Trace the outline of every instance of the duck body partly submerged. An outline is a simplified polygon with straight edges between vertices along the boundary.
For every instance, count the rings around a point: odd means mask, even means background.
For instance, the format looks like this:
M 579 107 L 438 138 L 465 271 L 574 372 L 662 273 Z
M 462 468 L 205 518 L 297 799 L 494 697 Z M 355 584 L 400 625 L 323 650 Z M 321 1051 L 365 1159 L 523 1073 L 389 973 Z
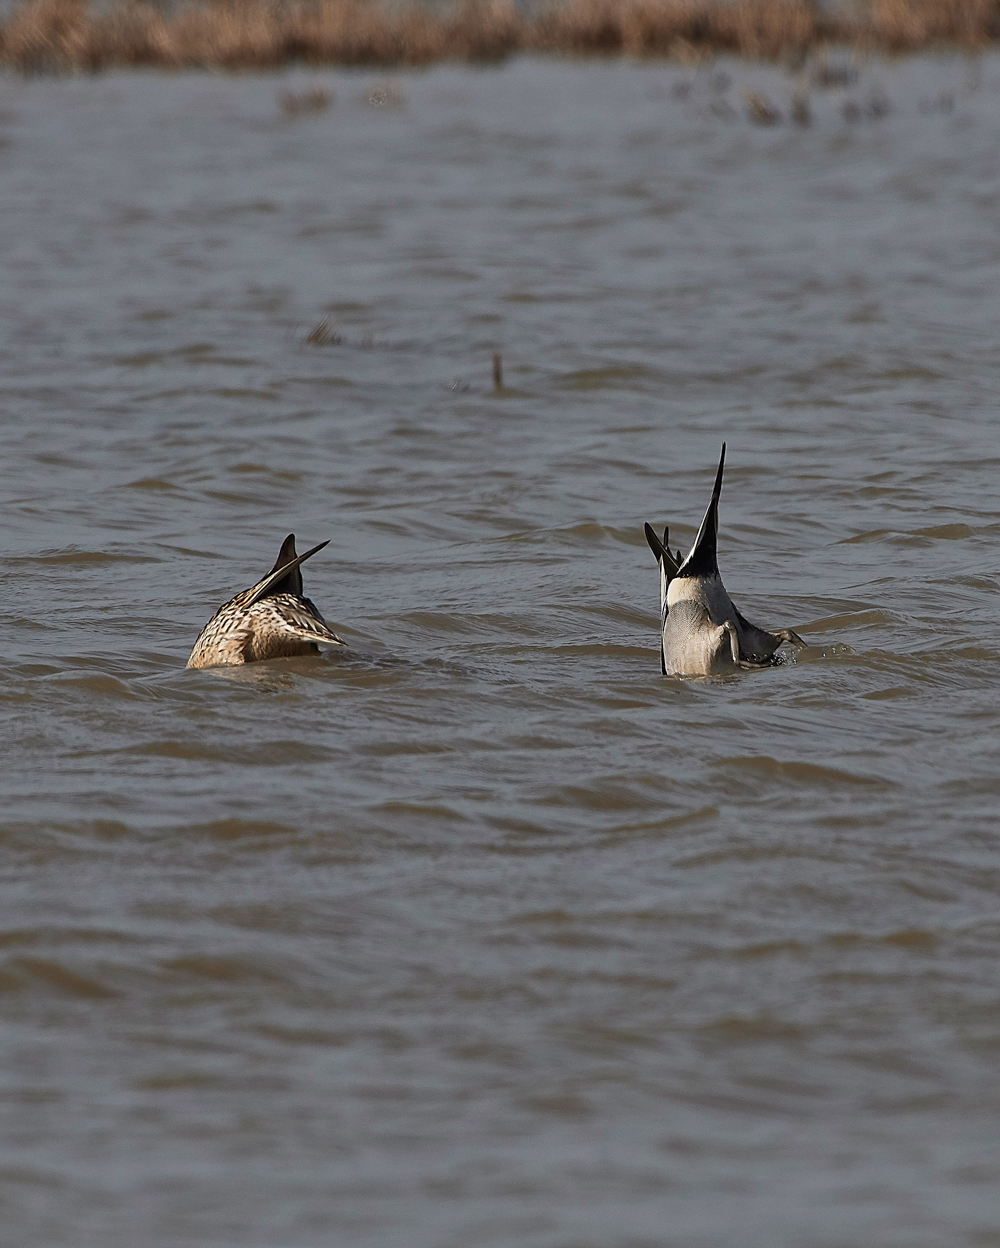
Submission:
M 304 595 L 300 564 L 329 543 L 323 542 L 300 556 L 296 555 L 294 534 L 290 534 L 283 543 L 274 567 L 260 582 L 233 597 L 216 612 L 199 635 L 187 663 L 188 668 L 243 664 L 282 657 L 291 657 L 318 653 L 321 645 L 347 645 L 328 626 L 316 605 Z
M 724 586 L 717 564 L 718 503 L 721 492 L 726 448 L 724 443 L 712 497 L 691 551 L 685 558 L 669 549 L 669 530 L 665 528 L 662 543 L 648 523 L 644 534 L 659 564 L 661 588 L 661 670 L 663 674 L 688 677 L 727 675 L 746 667 L 770 666 L 779 661 L 776 654 L 783 641 L 804 647 L 801 637 L 787 629 L 770 632 L 749 622 L 736 608 Z

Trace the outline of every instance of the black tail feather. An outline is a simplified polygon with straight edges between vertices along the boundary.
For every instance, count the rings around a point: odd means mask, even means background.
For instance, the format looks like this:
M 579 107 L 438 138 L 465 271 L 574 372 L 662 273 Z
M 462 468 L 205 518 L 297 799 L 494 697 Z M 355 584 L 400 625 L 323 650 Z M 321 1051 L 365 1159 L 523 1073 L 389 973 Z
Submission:
M 651 550 L 658 562 L 663 558 L 666 544 L 661 542 L 649 523 L 644 523 L 644 531 L 647 542 Z
M 303 592 L 303 581 L 300 569 L 298 564 L 288 572 L 287 576 L 272 586 L 269 594 L 282 593 L 292 593 L 301 596 Z M 297 558 L 295 547 L 295 534 L 289 534 L 282 544 L 277 560 L 272 568 L 271 573 L 277 572 Z
M 292 593 L 302 596 L 303 586 L 300 565 L 306 560 L 329 544 L 326 540 L 299 556 L 295 555 L 294 534 L 289 534 L 283 543 L 277 560 L 271 571 L 259 585 L 248 605 L 250 606 L 266 597 L 280 593 Z
M 678 571 L 678 577 L 709 577 L 718 575 L 717 552 L 718 506 L 722 487 L 726 448 L 727 444 L 723 443 L 718 469 L 711 499 L 692 549 Z
M 679 556 L 670 551 L 668 543 L 669 529 L 665 527 L 664 532 L 664 538 L 662 543 L 650 524 L 644 523 L 644 531 L 647 542 L 658 562 L 663 564 L 666 570 L 668 580 L 672 579 L 676 574 L 681 561 Z

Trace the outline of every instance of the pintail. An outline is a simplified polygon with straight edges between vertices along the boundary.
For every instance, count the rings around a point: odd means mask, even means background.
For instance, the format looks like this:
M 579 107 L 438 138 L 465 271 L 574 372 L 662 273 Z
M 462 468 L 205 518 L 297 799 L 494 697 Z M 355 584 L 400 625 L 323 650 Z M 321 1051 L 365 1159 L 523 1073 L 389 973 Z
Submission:
M 306 655 L 318 652 L 320 645 L 347 645 L 327 625 L 315 604 L 303 595 L 303 583 L 300 565 L 327 545 L 326 540 L 301 555 L 296 555 L 294 534 L 289 534 L 283 543 L 273 568 L 260 582 L 238 594 L 219 609 L 200 633 L 187 663 L 188 668 L 243 664 L 276 658 Z
M 666 675 L 691 677 L 730 674 L 745 666 L 756 667 L 770 666 L 780 661 L 775 654 L 784 641 L 801 647 L 806 644 L 796 633 L 787 629 L 771 632 L 750 623 L 734 605 L 725 588 L 717 564 L 718 505 L 722 486 L 726 447 L 724 442 L 711 500 L 692 547 L 686 558 L 669 548 L 669 529 L 665 527 L 662 542 L 648 523 L 644 526 L 645 536 L 659 564 L 661 596 L 661 671 Z

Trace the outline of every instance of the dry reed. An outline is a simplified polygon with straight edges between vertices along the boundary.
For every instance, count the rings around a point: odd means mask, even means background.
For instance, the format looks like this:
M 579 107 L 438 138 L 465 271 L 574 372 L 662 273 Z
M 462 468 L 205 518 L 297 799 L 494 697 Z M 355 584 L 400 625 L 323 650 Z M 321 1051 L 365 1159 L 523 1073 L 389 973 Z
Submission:
M 749 118 L 757 124 L 764 125 L 774 125 L 781 121 L 780 114 L 773 106 L 764 94 L 758 91 L 743 88 L 740 94 Z
M 324 317 L 314 326 L 305 338 L 305 342 L 312 345 L 324 346 L 331 345 L 341 345 L 343 338 L 332 329 L 329 318 Z
M 812 117 L 808 93 L 800 89 L 793 93 L 790 106 L 790 114 L 792 122 L 797 126 L 805 127 L 811 125 Z
M 0 26 L 0 63 L 27 73 L 92 71 L 125 66 L 189 67 L 239 69 L 272 68 L 291 63 L 381 66 L 420 65 L 442 60 L 494 61 L 516 52 L 591 55 L 667 56 L 692 63 L 721 51 L 751 59 L 796 60 L 833 42 L 868 51 L 906 52 L 945 43 L 975 50 L 1000 39 L 1000 0 L 875 0 L 841 11 L 824 10 L 810 0 L 551 0 L 541 11 L 523 12 L 510 0 L 464 0 L 450 10 L 423 8 L 414 0 L 403 0 L 403 7 L 382 7 L 377 0 L 180 0 L 172 8 L 146 0 L 112 0 L 111 7 L 92 7 L 87 0 L 25 0 Z

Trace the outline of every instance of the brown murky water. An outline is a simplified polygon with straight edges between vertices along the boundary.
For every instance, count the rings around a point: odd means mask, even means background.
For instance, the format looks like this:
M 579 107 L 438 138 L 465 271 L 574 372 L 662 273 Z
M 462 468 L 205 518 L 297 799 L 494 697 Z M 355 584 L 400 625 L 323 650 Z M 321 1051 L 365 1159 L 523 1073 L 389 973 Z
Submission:
M 775 72 L 728 66 L 732 84 L 676 67 L 531 63 L 400 76 L 379 93 L 373 75 L 194 76 L 0 82 L 3 585 L 0 1242 L 6 1245 L 191 1248 L 821 1248 L 1000 1244 L 1000 865 L 998 749 L 1000 61 L 923 60 L 868 67 L 854 87 L 814 95 L 811 128 L 753 127 L 738 111 L 740 85 L 762 87 L 785 110 L 789 85 Z M 729 590 L 754 620 L 798 629 L 812 645 L 786 666 L 717 684 L 663 680 L 657 666 L 658 575 L 640 528 L 649 518 L 688 542 L 706 504 L 721 439 L 730 444 L 720 555 Z M 183 670 L 193 639 L 216 605 L 264 573 L 290 529 L 304 546 L 333 538 L 306 569 L 306 586 L 351 650 L 226 672 Z M 276 93 L 313 84 L 336 91 L 331 110 L 283 120 Z M 303 339 L 324 315 L 341 341 L 316 347 Z M 489 355 L 503 351 L 507 389 L 492 393 Z M 877 90 L 893 105 L 879 121 L 865 115 Z

